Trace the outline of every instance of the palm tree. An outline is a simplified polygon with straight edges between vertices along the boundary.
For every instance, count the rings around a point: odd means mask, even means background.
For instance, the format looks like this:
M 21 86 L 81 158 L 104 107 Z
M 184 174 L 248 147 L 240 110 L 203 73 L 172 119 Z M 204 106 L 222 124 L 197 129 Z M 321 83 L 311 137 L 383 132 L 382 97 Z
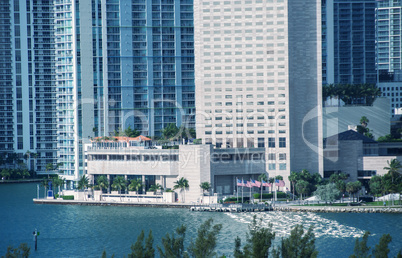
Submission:
M 79 179 L 77 188 L 80 190 L 82 190 L 88 187 L 89 186 L 89 182 L 88 178 L 84 175 Z
M 162 185 L 158 184 L 154 185 L 152 185 L 149 189 L 149 191 L 151 191 L 155 192 L 159 190 L 163 190 L 163 189 Z
M 361 127 L 362 126 L 365 128 L 367 128 L 368 122 L 369 124 L 369 120 L 366 116 L 362 116 L 360 120 Z
M 130 191 L 135 191 L 137 195 L 137 202 L 139 202 L 138 192 L 140 188 L 141 189 L 143 185 L 141 179 L 137 179 L 135 180 L 131 180 L 131 182 L 129 186 L 128 186 Z
M 25 156 L 23 156 L 27 163 L 28 169 L 30 169 L 30 159 L 31 153 L 28 149 L 27 152 L 23 155 Z
M 36 169 L 36 161 L 39 155 L 37 154 L 39 153 L 32 153 L 30 154 L 31 156 L 34 160 L 34 169 Z
M 97 177 L 96 182 L 99 187 L 101 191 L 101 199 L 102 197 L 103 189 L 105 189 L 109 186 L 109 182 L 106 176 L 102 175 L 102 176 Z
M 200 187 L 203 191 L 203 198 L 204 196 L 204 192 L 206 191 L 208 192 L 211 188 L 211 186 L 209 182 L 202 182 L 200 185 Z
M 291 183 L 292 191 L 293 195 L 293 199 L 294 201 L 295 191 L 295 184 L 296 184 L 299 177 L 298 173 L 297 173 L 293 171 L 291 171 L 291 173 L 289 177 L 288 178 Z
M 49 181 L 48 179 L 44 179 L 41 183 L 41 187 L 42 185 L 45 189 L 44 194 L 44 198 L 46 198 L 47 193 L 47 189 Z
M 392 179 L 392 183 L 394 183 L 394 178 L 399 175 L 399 169 L 402 168 L 402 164 L 396 159 L 392 159 L 391 162 L 387 161 L 388 167 L 384 167 L 385 170 L 388 170 L 388 174 L 390 175 Z
M 113 188 L 118 190 L 119 192 L 119 194 L 121 194 L 121 190 L 125 188 L 126 180 L 121 176 L 117 176 L 113 181 L 112 186 Z
M 107 177 L 103 175 L 101 176 L 99 176 L 96 181 L 97 181 L 97 185 L 99 186 L 101 192 L 100 195 L 100 200 L 102 200 L 103 190 L 103 189 L 107 189 L 109 186 L 109 181 Z
M 54 170 L 54 167 L 52 163 L 48 163 L 47 165 L 46 163 L 46 171 L 48 175 L 48 180 L 50 178 L 49 173 L 50 170 Z
M 307 194 L 308 193 L 309 183 L 307 181 L 303 180 L 299 180 L 296 184 L 296 188 L 297 192 L 301 195 L 301 201 L 303 198 L 303 194 Z
M 268 177 L 266 173 L 263 173 L 258 176 L 258 181 L 260 181 L 262 185 L 262 182 L 262 181 L 267 182 L 268 182 Z M 261 189 L 260 202 L 262 202 L 262 193 L 263 187 L 261 184 Z
M 356 181 L 354 182 L 348 182 L 346 185 L 346 191 L 350 193 L 351 194 L 353 194 L 353 201 L 354 203 L 354 198 L 355 194 L 361 190 L 362 186 L 361 182 L 360 181 Z
M 275 178 L 271 178 L 273 177 L 269 178 L 268 180 L 271 185 L 271 194 L 273 192 L 273 188 L 275 180 Z
M 65 179 L 58 176 L 54 178 L 53 179 L 52 181 L 55 188 L 57 187 L 58 189 L 58 194 L 59 194 L 61 190 L 60 187 L 64 185 L 65 181 Z
M 185 202 L 185 189 L 189 187 L 188 180 L 183 177 L 180 178 L 180 179 L 173 183 L 175 183 L 174 189 L 180 189 L 180 191 L 181 193 L 184 189 L 184 195 L 183 202 Z

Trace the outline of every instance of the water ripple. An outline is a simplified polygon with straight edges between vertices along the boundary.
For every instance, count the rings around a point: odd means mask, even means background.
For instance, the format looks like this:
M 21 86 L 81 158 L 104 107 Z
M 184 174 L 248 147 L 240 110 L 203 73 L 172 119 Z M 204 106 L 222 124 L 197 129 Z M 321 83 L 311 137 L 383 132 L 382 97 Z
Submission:
M 334 238 L 339 238 L 360 237 L 364 234 L 364 230 L 354 227 L 341 224 L 337 221 L 325 218 L 316 213 L 298 213 L 282 212 L 276 211 L 278 212 L 252 213 L 226 213 L 226 215 L 239 222 L 244 223 L 251 223 L 254 215 L 256 215 L 258 219 L 262 218 L 263 226 L 267 227 L 269 223 L 272 223 L 273 230 L 277 235 L 279 237 L 287 237 L 294 226 L 301 223 L 306 229 L 313 225 L 316 238 L 319 238 L 323 236 L 330 236 Z

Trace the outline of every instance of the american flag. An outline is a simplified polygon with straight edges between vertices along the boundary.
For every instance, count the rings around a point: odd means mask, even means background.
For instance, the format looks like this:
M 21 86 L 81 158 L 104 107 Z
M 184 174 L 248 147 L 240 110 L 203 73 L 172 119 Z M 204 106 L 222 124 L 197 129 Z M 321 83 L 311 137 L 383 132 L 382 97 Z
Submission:
M 269 183 L 264 181 L 263 179 L 262 182 L 262 186 L 270 187 L 270 184 Z
M 260 182 L 256 180 L 251 180 L 251 182 L 252 186 L 259 187 L 261 187 L 261 182 Z
M 280 187 L 284 187 L 285 186 L 285 182 L 282 180 L 280 180 L 276 179 L 275 181 L 275 185 Z
M 250 188 L 252 187 L 251 183 L 248 181 L 243 181 L 244 186 Z
M 243 182 L 241 181 L 243 180 L 237 179 L 237 186 L 244 186 Z

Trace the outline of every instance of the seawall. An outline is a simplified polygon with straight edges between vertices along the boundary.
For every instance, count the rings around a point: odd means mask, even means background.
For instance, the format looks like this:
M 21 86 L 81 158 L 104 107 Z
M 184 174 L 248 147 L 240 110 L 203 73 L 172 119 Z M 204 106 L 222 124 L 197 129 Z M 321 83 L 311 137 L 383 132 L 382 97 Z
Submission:
M 46 199 L 33 199 L 34 204 L 43 204 L 66 205 L 70 205 L 93 206 L 121 206 L 142 207 L 165 208 L 190 208 L 193 204 L 173 203 L 152 203 L 130 202 L 118 202 L 96 201 L 86 201 L 68 200 Z
M 291 212 L 306 212 L 329 213 L 402 213 L 402 207 L 370 207 L 358 206 L 360 207 L 352 206 L 335 207 L 323 206 L 276 206 L 272 209 L 276 211 Z
M 0 180 L 0 184 L 15 184 L 19 183 L 17 184 L 26 183 L 39 183 L 43 181 L 43 179 L 29 179 L 13 180 L 1 180 L 1 177 Z

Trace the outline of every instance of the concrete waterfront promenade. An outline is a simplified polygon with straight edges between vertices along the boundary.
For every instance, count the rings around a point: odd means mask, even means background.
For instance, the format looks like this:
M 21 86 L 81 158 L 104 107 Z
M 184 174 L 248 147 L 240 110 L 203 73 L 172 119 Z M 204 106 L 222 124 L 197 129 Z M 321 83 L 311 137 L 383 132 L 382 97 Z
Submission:
M 93 206 L 126 206 L 145 207 L 168 208 L 189 208 L 195 204 L 189 203 L 168 203 L 158 202 L 160 203 L 154 202 L 138 202 L 116 201 L 106 201 L 84 200 L 69 200 L 47 199 L 38 199 L 34 198 L 33 201 L 36 204 L 43 204 L 66 205 L 70 205 Z
M 363 206 L 300 206 L 284 205 L 268 206 L 264 209 L 256 204 L 254 208 L 249 204 L 242 205 L 242 207 L 229 207 L 229 205 L 212 204 L 210 205 L 203 205 L 191 203 L 166 203 L 144 202 L 126 202 L 122 201 L 120 202 L 114 201 L 74 200 L 43 199 L 42 199 L 33 199 L 35 204 L 71 205 L 94 206 L 120 206 L 141 207 L 164 208 L 185 208 L 194 211 L 239 212 L 262 211 L 271 211 L 294 212 L 305 212 L 328 213 L 389 213 L 402 214 L 402 207 Z

